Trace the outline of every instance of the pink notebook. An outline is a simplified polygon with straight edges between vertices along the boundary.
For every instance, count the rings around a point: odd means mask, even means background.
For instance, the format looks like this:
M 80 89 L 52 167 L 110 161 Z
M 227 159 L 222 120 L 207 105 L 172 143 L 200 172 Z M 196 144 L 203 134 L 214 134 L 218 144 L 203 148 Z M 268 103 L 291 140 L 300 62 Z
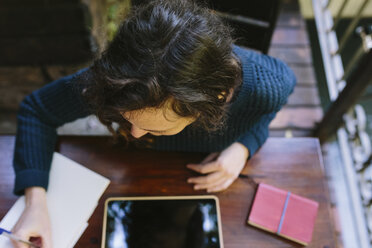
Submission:
M 248 223 L 251 225 L 279 235 L 286 238 L 301 244 L 306 245 L 311 242 L 313 231 L 318 209 L 318 203 L 312 200 L 293 194 L 292 193 L 263 183 L 260 183 L 258 187 L 251 211 L 249 216 Z

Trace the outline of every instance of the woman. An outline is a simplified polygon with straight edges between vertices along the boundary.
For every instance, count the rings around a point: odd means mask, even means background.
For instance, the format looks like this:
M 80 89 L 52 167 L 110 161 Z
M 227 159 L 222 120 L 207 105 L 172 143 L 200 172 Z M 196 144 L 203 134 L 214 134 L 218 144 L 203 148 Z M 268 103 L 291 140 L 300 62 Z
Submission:
M 188 164 L 188 168 L 202 174 L 187 181 L 197 190 L 218 191 L 226 189 L 236 179 L 246 162 L 266 140 L 270 121 L 285 103 L 295 84 L 293 72 L 281 61 L 233 45 L 229 29 L 210 11 L 191 2 L 179 0 L 156 0 L 135 10 L 122 23 L 115 37 L 98 59 L 89 67 L 73 75 L 59 79 L 34 92 L 22 102 L 19 114 L 14 161 L 16 176 L 14 193 L 26 195 L 26 207 L 13 232 L 22 238 L 38 237 L 43 247 L 51 247 L 51 237 L 45 193 L 48 183 L 49 169 L 56 139 L 56 128 L 65 123 L 94 113 L 115 136 L 121 136 L 127 143 L 137 139 L 154 149 L 211 152 L 209 156 L 199 164 Z M 14 246 L 22 247 L 19 243 Z

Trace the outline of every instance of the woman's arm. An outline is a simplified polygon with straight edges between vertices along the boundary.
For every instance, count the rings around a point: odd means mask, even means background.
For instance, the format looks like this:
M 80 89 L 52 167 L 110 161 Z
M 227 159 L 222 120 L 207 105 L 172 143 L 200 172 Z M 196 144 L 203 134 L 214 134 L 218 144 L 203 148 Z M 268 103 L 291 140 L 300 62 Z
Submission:
M 16 175 L 14 193 L 20 195 L 24 193 L 24 189 L 35 186 L 41 187 L 47 190 L 50 165 L 55 147 L 57 137 L 56 128 L 66 123 L 86 116 L 90 114 L 82 98 L 81 78 L 80 77 L 86 68 L 72 75 L 64 77 L 53 82 L 34 92 L 25 98 L 21 104 L 17 119 L 17 130 L 13 164 Z
M 249 129 L 240 136 L 237 141 L 245 146 L 250 152 L 249 158 L 253 156 L 256 152 L 264 143 L 267 139 L 269 134 L 269 127 L 270 123 L 275 117 L 277 112 L 287 103 L 289 95 L 293 92 L 296 84 L 296 78 L 293 72 L 284 62 L 266 55 L 257 55 L 261 64 L 255 66 L 259 68 L 256 72 L 256 77 L 261 79 L 255 83 L 253 100 L 258 102 L 263 106 L 261 110 L 262 114 Z
M 205 189 L 209 192 L 221 191 L 229 187 L 238 176 L 246 163 L 246 160 L 254 155 L 259 148 L 263 145 L 267 138 L 269 133 L 269 125 L 277 113 L 287 101 L 288 97 L 292 92 L 296 83 L 296 79 L 291 69 L 282 62 L 278 60 L 262 55 L 259 57 L 262 61 L 260 70 L 257 70 L 256 74 L 263 73 L 256 78 L 262 78 L 262 80 L 255 83 L 254 95 L 252 100 L 263 104 L 264 108 L 260 108 L 261 115 L 236 141 L 220 153 L 215 153 L 210 155 L 200 164 L 189 164 L 188 168 L 205 175 L 197 177 L 191 178 L 187 182 L 195 184 L 194 189 Z

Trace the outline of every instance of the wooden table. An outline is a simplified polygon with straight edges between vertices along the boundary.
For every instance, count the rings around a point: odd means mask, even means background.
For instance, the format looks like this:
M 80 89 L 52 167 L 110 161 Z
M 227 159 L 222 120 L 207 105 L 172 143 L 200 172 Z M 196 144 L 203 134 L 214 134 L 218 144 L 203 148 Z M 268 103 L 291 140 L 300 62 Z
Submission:
M 206 193 L 193 190 L 191 185 L 186 182 L 187 178 L 195 174 L 184 167 L 187 163 L 200 161 L 207 154 L 199 153 L 171 152 L 159 152 L 147 150 L 124 149 L 113 145 L 107 138 L 99 137 L 61 137 L 56 149 L 62 154 L 111 179 L 111 183 L 99 202 L 98 206 L 89 221 L 89 226 L 75 247 L 90 248 L 100 247 L 104 199 L 114 196 L 193 195 Z M 258 182 L 264 182 L 312 199 L 320 203 L 313 236 L 313 240 L 308 247 L 323 248 L 337 247 L 332 219 L 330 213 L 330 202 L 323 169 L 323 164 L 318 140 L 311 138 L 295 138 L 291 139 L 277 138 L 269 138 L 259 152 L 249 162 L 241 174 L 250 175 Z M 244 247 L 261 248 L 273 247 L 277 248 L 302 247 L 292 242 L 247 225 L 246 222 L 254 194 L 254 189 L 246 178 L 239 178 L 228 190 L 217 194 L 220 202 L 224 243 L 226 248 L 240 248 Z M 14 136 L 0 136 L 0 220 L 17 199 L 12 193 L 14 176 L 12 165 L 12 161 L 14 142 Z

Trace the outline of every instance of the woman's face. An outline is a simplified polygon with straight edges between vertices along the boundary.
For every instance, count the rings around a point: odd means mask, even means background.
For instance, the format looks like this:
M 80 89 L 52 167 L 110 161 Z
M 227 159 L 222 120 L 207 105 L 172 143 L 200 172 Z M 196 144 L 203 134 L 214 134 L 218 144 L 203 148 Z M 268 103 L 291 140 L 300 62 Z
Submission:
M 167 135 L 173 135 L 181 132 L 184 128 L 196 120 L 194 118 L 182 117 L 178 116 L 174 111 L 167 107 L 163 108 L 146 108 L 142 110 L 138 110 L 122 113 L 122 115 L 126 120 L 132 124 L 131 129 L 131 135 L 136 138 L 139 138 L 148 133 L 156 136 Z

